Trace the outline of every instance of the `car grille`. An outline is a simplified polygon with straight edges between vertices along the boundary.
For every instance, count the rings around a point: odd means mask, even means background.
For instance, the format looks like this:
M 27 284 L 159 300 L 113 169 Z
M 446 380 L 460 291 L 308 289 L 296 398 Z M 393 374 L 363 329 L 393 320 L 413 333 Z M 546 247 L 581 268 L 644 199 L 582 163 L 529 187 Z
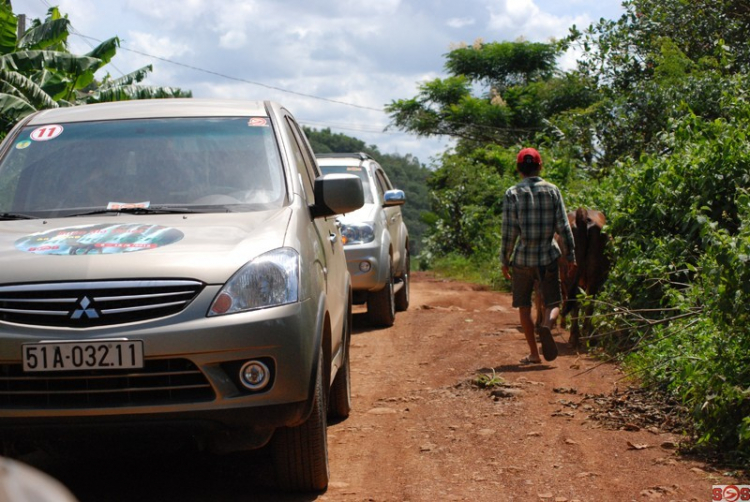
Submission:
M 103 371 L 99 370 L 56 372 L 34 374 L 24 373 L 20 364 L 0 364 L 0 409 L 64 409 L 164 405 L 214 400 L 215 396 L 212 388 L 203 374 L 191 361 L 184 359 L 166 359 L 162 360 L 146 360 L 144 368 L 136 369 Z
M 198 294 L 204 286 L 202 282 L 187 280 L 144 280 L 140 281 L 115 281 L 32 284 L 0 287 L 0 321 L 28 325 L 58 327 L 82 328 L 120 324 L 157 318 L 176 313 L 184 309 Z

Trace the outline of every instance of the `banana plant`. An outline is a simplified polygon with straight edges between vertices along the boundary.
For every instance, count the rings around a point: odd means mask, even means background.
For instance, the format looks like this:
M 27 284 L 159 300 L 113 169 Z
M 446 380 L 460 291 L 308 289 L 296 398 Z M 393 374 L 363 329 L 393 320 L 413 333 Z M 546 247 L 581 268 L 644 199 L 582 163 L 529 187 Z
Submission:
M 55 7 L 50 8 L 44 20 L 35 19 L 30 23 L 30 27 L 21 37 L 17 36 L 18 20 L 13 11 L 9 0 L 0 0 L 0 139 L 4 136 L 16 122 L 29 114 L 41 109 L 69 106 L 108 101 L 184 97 L 192 97 L 191 93 L 178 88 L 145 86 L 140 84 L 153 69 L 151 64 L 120 78 L 112 79 L 107 75 L 98 83 L 95 74 L 113 59 L 120 45 L 119 38 L 113 37 L 103 42 L 86 54 L 78 55 L 69 52 L 67 41 L 70 31 L 70 21 Z

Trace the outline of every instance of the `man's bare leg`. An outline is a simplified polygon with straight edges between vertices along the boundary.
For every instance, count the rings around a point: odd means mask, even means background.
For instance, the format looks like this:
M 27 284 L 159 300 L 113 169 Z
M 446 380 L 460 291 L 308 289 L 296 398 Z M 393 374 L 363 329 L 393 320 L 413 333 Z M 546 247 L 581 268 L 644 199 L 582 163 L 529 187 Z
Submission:
M 535 338 L 535 328 L 531 313 L 531 307 L 519 307 L 519 314 L 520 320 L 529 349 L 530 353 L 528 357 L 529 361 L 534 362 L 540 362 L 541 360 L 537 344 Z

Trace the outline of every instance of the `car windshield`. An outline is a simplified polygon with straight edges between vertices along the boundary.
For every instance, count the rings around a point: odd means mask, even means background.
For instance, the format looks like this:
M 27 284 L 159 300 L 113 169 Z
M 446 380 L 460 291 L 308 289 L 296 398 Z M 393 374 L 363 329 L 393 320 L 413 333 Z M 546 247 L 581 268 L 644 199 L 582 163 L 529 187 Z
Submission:
M 366 204 L 370 204 L 374 203 L 374 199 L 370 183 L 369 177 L 366 170 L 360 166 L 329 166 L 321 165 L 320 168 L 324 175 L 333 174 L 353 174 L 359 177 L 361 180 L 364 193 L 364 201 Z
M 12 216 L 50 217 L 92 213 L 98 210 L 142 208 L 147 215 L 149 208 L 162 211 L 177 210 L 208 212 L 249 211 L 269 209 L 283 205 L 286 192 L 282 167 L 273 131 L 267 118 L 174 118 L 100 121 L 27 127 L 21 131 L 0 163 L 0 213 Z

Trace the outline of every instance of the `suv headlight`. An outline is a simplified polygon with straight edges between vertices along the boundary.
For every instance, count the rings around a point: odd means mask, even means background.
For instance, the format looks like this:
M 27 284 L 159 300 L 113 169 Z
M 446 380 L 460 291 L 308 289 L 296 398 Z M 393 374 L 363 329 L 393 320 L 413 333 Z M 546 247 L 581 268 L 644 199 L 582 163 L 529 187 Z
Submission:
M 208 316 L 222 315 L 298 302 L 299 278 L 299 256 L 296 250 L 289 248 L 281 248 L 261 255 L 249 262 L 231 277 L 218 294 L 211 305 Z
M 371 242 L 375 239 L 374 224 L 368 222 L 366 223 L 354 223 L 342 224 L 341 229 L 342 238 L 345 245 L 352 244 L 362 244 Z

